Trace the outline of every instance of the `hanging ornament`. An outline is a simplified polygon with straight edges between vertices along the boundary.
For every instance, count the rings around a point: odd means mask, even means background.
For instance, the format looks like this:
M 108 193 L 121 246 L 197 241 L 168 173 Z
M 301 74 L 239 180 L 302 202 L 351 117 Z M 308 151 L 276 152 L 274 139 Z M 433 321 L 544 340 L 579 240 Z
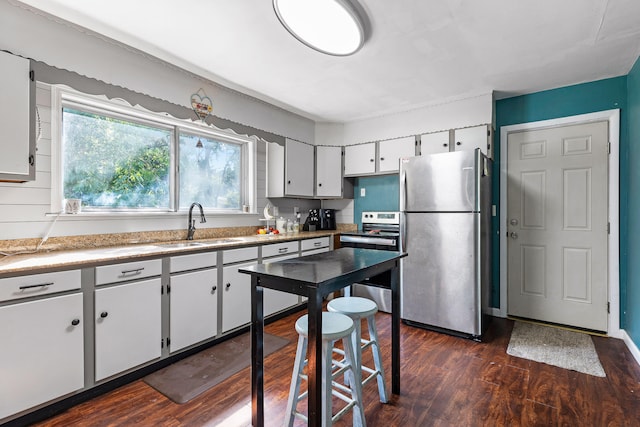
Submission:
M 205 119 L 212 113 L 212 100 L 206 94 L 201 87 L 197 92 L 191 95 L 191 105 L 193 110 L 201 121 L 205 123 Z

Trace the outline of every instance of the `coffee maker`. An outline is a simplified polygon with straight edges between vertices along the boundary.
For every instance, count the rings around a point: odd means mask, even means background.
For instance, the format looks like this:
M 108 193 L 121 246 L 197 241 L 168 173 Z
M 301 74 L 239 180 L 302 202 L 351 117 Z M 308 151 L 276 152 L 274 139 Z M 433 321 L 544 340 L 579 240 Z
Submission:
M 335 213 L 334 209 L 319 209 L 320 229 L 323 230 L 336 230 L 336 224 Z
M 317 209 L 310 209 L 307 217 L 303 226 L 303 231 L 313 231 L 320 230 L 320 224 L 321 226 L 319 210 Z

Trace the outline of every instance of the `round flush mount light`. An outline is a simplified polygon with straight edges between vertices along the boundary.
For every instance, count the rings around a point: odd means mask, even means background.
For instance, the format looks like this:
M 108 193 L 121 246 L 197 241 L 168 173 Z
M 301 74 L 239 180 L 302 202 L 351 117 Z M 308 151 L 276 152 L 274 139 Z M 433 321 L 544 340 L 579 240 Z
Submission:
M 273 0 L 274 11 L 282 24 L 293 36 L 306 45 L 320 52 L 331 55 L 342 56 L 350 55 L 358 51 L 365 42 L 367 31 L 365 16 L 361 8 L 354 1 L 344 0 Z

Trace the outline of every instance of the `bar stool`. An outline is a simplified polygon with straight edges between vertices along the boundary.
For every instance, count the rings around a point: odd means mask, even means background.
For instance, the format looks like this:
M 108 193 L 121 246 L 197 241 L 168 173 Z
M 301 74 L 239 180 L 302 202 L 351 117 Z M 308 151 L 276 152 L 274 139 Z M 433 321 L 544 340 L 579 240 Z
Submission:
M 352 335 L 353 345 L 355 349 L 358 373 L 356 374 L 356 378 L 362 378 L 362 370 L 369 375 L 362 382 L 363 387 L 374 378 L 377 378 L 378 388 L 381 403 L 388 403 L 388 396 L 381 353 L 378 341 L 375 319 L 375 315 L 378 310 L 377 304 L 373 301 L 369 299 L 360 297 L 339 297 L 328 302 L 327 309 L 331 312 L 341 313 L 350 317 L 354 322 L 354 331 Z M 362 365 L 362 352 L 369 347 L 371 347 L 374 361 L 374 369 Z M 362 338 L 361 329 L 361 321 L 364 318 L 367 322 L 369 336 L 368 340 Z
M 337 313 L 322 312 L 322 362 L 324 375 L 322 379 L 322 399 L 323 425 L 329 426 L 339 419 L 349 410 L 353 409 L 353 426 L 366 426 L 362 401 L 361 384 L 357 381 L 349 381 L 351 386 L 347 387 L 333 380 L 340 375 L 344 375 L 349 378 L 355 378 L 357 370 L 355 363 L 355 354 L 351 338 L 354 327 L 354 322 L 350 317 Z M 296 417 L 308 422 L 308 418 L 304 414 L 297 412 L 297 404 L 308 395 L 308 390 L 299 395 L 301 379 L 307 380 L 308 376 L 302 373 L 307 363 L 306 357 L 308 342 L 308 315 L 304 315 L 296 321 L 295 327 L 299 337 L 286 412 L 284 426 L 292 426 Z M 345 358 L 340 361 L 333 360 L 334 342 L 341 339 L 345 350 Z M 336 396 L 347 404 L 332 417 L 332 396 Z M 350 393 L 349 397 L 344 393 Z

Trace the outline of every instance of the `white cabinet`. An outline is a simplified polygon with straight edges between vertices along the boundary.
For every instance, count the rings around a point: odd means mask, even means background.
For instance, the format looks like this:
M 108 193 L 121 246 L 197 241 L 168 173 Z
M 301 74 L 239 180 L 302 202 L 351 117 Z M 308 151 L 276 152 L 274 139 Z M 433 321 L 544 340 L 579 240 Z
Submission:
M 372 174 L 376 172 L 376 143 L 364 143 L 366 144 L 350 145 L 344 147 L 344 176 L 354 176 Z
M 79 293 L 75 293 L 0 307 L 0 340 L 2 347 L 0 354 L 0 370 L 2 378 L 0 382 L 0 419 L 75 391 L 84 387 L 83 296 Z
M 454 129 L 454 137 L 455 151 L 466 150 L 473 150 L 479 147 L 483 153 L 491 157 L 489 138 L 490 134 L 487 124 L 473 127 L 458 129 Z
M 287 139 L 285 145 L 285 196 L 292 196 L 312 197 L 314 193 L 313 171 L 314 169 L 314 147 L 308 144 Z
M 159 277 L 147 280 L 114 286 L 98 288 L 95 292 L 95 380 L 98 381 L 148 362 L 161 356 L 161 281 Z
M 397 139 L 380 141 L 378 144 L 378 172 L 383 173 L 393 173 L 399 171 L 399 158 L 412 157 L 416 155 L 416 149 L 415 136 L 410 137 L 398 138 Z
M 467 128 L 453 129 L 452 130 L 421 135 L 420 153 L 423 155 L 434 154 L 443 152 L 480 149 L 486 155 L 492 157 L 490 138 L 490 131 L 488 125 L 481 125 Z
M 0 180 L 22 181 L 35 180 L 35 84 L 30 74 L 30 60 L 0 51 L 0 70 L 2 70 L 2 78 L 0 82 L 0 133 Z
M 197 271 L 171 275 L 170 298 L 170 351 L 174 352 L 197 343 L 213 337 L 217 334 L 217 302 L 218 296 L 217 269 L 211 268 Z
M 269 289 L 263 289 L 263 312 L 265 317 L 289 308 L 299 303 L 299 296 L 295 294 Z M 298 257 L 298 250 L 299 241 L 282 243 L 263 246 L 262 252 L 263 258 L 263 263 L 279 261 Z M 280 256 L 271 256 L 276 254 Z M 280 255 L 285 253 L 288 255 Z
M 249 247 L 224 251 L 222 255 L 224 264 L 222 276 L 222 333 L 226 332 L 249 323 L 251 319 L 251 276 L 237 271 L 241 268 L 256 264 L 258 256 L 258 247 Z M 230 263 L 236 263 L 241 261 L 241 264 L 227 265 Z
M 312 197 L 314 193 L 314 146 L 304 143 L 288 139 L 286 139 L 284 147 L 276 143 L 267 143 L 266 197 L 285 197 L 289 196 L 306 197 Z
M 316 146 L 316 189 L 315 196 L 320 198 L 325 197 L 343 197 L 342 154 L 342 147 L 328 146 Z
M 238 272 L 238 269 L 248 266 L 255 265 L 257 261 L 251 262 L 227 266 L 223 267 L 222 312 L 222 333 L 226 332 L 249 323 L 251 319 L 251 275 Z
M 425 155 L 441 153 L 450 151 L 450 131 L 442 131 L 426 134 L 421 134 L 420 154 Z
M 399 159 L 403 157 L 411 157 L 416 155 L 416 150 L 415 137 L 412 136 L 376 142 L 354 145 L 344 147 L 345 153 L 345 159 L 344 176 L 359 176 L 363 175 L 396 173 L 399 169 Z

